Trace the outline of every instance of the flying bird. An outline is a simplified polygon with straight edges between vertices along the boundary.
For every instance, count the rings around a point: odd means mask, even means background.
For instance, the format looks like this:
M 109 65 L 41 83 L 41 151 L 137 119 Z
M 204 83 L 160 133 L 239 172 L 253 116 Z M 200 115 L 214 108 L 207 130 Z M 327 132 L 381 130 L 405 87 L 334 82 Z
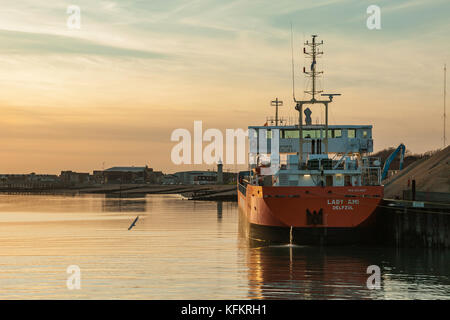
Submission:
M 128 229 L 129 230 L 131 230 L 135 225 L 139 218 L 139 216 L 137 216 L 135 220 L 133 222 Z

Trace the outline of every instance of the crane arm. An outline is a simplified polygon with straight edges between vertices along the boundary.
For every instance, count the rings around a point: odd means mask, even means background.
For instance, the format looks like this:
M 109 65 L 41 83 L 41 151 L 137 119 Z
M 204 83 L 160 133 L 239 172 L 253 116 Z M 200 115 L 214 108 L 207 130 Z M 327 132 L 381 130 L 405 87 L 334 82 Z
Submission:
M 401 151 L 400 158 L 399 170 L 402 170 L 403 168 L 403 164 L 405 151 L 406 149 L 404 144 L 400 144 L 397 148 L 397 149 L 393 151 L 389 157 L 387 158 L 383 167 L 382 173 L 381 180 L 384 180 L 386 178 L 390 165 L 400 151 Z

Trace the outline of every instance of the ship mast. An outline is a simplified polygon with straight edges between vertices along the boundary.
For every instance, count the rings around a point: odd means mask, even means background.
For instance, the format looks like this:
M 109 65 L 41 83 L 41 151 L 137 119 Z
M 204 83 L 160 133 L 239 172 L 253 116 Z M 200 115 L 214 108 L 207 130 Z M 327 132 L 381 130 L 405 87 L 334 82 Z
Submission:
M 275 125 L 278 126 L 278 120 L 279 122 L 278 115 L 278 108 L 279 106 L 283 106 L 283 101 L 279 100 L 278 99 L 277 97 L 276 100 L 271 101 L 271 106 L 275 106 L 276 107 L 275 120 Z
M 443 125 L 444 125 L 443 132 L 443 141 L 444 149 L 446 146 L 446 64 L 444 64 L 444 104 Z
M 304 54 L 311 57 L 312 61 L 310 71 L 306 71 L 306 69 L 304 66 L 303 71 L 304 73 L 311 78 L 312 82 L 312 90 L 309 91 L 307 90 L 303 92 L 310 94 L 312 97 L 311 101 L 315 101 L 315 95 L 324 92 L 316 90 L 316 77 L 324 72 L 322 71 L 316 71 L 316 59 L 324 53 L 318 50 L 318 46 L 323 45 L 323 41 L 316 43 L 316 39 L 317 35 L 312 35 L 312 41 L 310 44 L 308 41 L 303 45 L 311 47 L 309 53 L 304 46 Z
M 323 41 L 319 42 L 316 41 L 317 35 L 312 35 L 312 42 L 307 41 L 303 44 L 305 45 L 303 53 L 311 58 L 312 62 L 310 67 L 310 71 L 306 71 L 305 66 L 303 69 L 304 73 L 311 78 L 311 90 L 306 90 L 305 93 L 310 94 L 312 99 L 308 100 L 297 100 L 293 97 L 296 104 L 295 110 L 299 111 L 299 154 L 298 152 L 300 166 L 304 163 L 303 146 L 303 105 L 323 104 L 325 108 L 325 137 L 323 138 L 325 146 L 325 153 L 328 153 L 328 104 L 332 102 L 334 96 L 338 96 L 341 94 L 321 94 L 321 96 L 327 96 L 329 100 L 317 100 L 316 96 L 324 91 L 316 89 L 316 78 L 324 72 L 316 70 L 317 58 L 324 53 L 318 50 L 319 46 L 323 45 Z M 309 50 L 305 49 L 308 45 Z

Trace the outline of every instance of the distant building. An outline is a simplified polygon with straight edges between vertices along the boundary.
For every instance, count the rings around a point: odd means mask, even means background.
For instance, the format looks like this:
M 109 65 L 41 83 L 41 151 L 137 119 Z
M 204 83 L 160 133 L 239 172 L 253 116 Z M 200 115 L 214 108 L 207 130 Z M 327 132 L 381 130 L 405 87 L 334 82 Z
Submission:
M 104 175 L 104 171 L 100 170 L 94 170 L 92 175 L 91 177 L 91 181 L 95 184 L 104 184 L 105 182 Z
M 223 184 L 236 184 L 237 178 L 237 173 L 231 172 L 223 172 Z
M 81 173 L 70 171 L 61 171 L 60 178 L 61 182 L 65 185 L 73 185 L 86 184 L 90 182 L 90 177 L 89 173 Z
M 180 183 L 179 180 L 178 176 L 177 176 L 174 174 L 166 174 L 163 176 L 163 180 L 162 184 L 167 185 L 179 184 Z
M 217 172 L 211 171 L 185 171 L 183 172 L 178 172 L 174 174 L 174 175 L 178 177 L 179 182 L 182 184 L 216 184 L 217 178 Z
M 133 167 L 114 167 L 107 169 L 103 171 L 104 179 L 105 183 L 112 184 L 141 183 L 145 183 L 149 174 L 149 170 L 147 166 L 143 167 L 137 167 L 131 166 Z
M 163 173 L 160 171 L 155 171 L 147 166 L 143 167 L 136 167 L 133 166 L 129 167 L 114 167 L 107 169 L 103 171 L 103 175 L 104 183 L 119 183 L 154 184 L 161 184 L 163 180 Z
M 152 184 L 162 184 L 163 182 L 164 175 L 162 171 L 155 171 L 152 169 L 151 168 L 149 183 Z
M 31 174 L 0 174 L 0 185 L 10 187 L 28 188 L 39 187 L 54 187 L 60 185 L 60 180 L 57 175 L 41 174 L 29 173 Z

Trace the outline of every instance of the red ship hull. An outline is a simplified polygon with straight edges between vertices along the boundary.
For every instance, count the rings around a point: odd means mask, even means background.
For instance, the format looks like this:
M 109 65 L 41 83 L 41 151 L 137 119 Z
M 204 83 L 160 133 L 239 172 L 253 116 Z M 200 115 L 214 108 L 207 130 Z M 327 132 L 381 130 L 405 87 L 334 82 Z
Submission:
M 375 220 L 376 209 L 383 197 L 383 186 L 337 187 L 270 187 L 247 185 L 248 186 L 238 185 L 238 201 L 241 214 L 247 221 L 250 227 L 248 236 L 253 240 L 274 243 L 321 244 L 332 244 L 339 245 L 365 242 L 371 238 L 371 233 Z

